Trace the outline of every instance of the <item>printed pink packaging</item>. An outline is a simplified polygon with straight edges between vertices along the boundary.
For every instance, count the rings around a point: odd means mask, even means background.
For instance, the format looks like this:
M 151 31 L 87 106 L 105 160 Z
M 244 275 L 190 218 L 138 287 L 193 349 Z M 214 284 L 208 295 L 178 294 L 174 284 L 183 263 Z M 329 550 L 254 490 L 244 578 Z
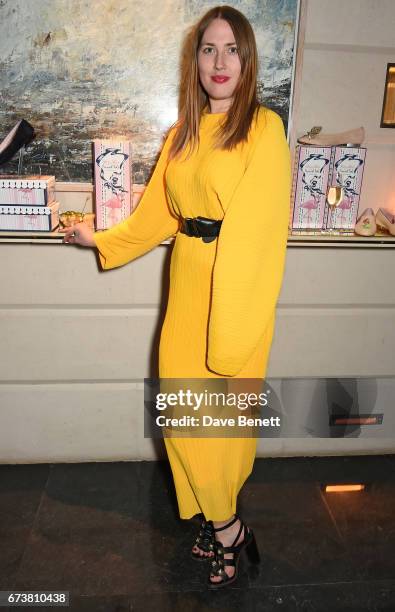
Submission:
M 0 204 L 5 205 L 9 204 L 39 206 L 48 206 L 51 202 L 55 201 L 55 176 L 51 175 L 9 175 L 5 174 L 0 176 Z
M 298 145 L 296 147 L 292 191 L 293 212 L 292 219 L 292 229 L 322 229 L 324 222 L 324 216 L 326 204 L 326 196 L 333 152 L 331 147 L 325 147 Z
M 350 230 L 354 229 L 358 212 L 366 154 L 366 148 L 362 147 L 356 147 L 338 146 L 333 148 L 334 152 L 332 161 L 328 183 L 328 188 L 331 186 L 339 186 L 343 188 L 343 197 L 338 206 L 334 208 L 332 213 L 328 204 L 326 204 L 324 227 L 332 227 L 335 229 L 341 229 Z
M 132 213 L 132 183 L 131 160 L 131 141 L 115 140 L 94 140 L 94 166 L 95 188 L 95 226 L 97 230 L 110 228 L 127 218 Z
M 39 231 L 48 232 L 53 231 L 59 224 L 59 202 L 55 201 L 47 206 L 0 205 L 0 231 Z

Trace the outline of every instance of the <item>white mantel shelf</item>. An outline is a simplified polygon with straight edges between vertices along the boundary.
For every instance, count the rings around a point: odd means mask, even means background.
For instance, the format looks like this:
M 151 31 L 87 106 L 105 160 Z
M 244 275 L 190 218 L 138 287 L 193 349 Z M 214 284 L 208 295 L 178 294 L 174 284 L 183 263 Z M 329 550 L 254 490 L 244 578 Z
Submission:
M 288 241 L 288 247 L 302 247 L 361 248 L 395 248 L 395 236 L 391 236 L 387 234 L 377 235 L 370 237 L 364 237 L 358 236 L 352 233 L 348 234 L 344 234 L 334 233 L 333 235 L 323 234 L 319 232 L 307 232 L 295 231 L 289 234 Z M 4 231 L 0 233 L 0 243 L 59 244 L 64 244 L 63 239 L 64 233 L 58 231 L 50 232 L 16 232 L 18 231 L 6 232 Z M 162 242 L 162 245 L 172 244 L 173 238 Z

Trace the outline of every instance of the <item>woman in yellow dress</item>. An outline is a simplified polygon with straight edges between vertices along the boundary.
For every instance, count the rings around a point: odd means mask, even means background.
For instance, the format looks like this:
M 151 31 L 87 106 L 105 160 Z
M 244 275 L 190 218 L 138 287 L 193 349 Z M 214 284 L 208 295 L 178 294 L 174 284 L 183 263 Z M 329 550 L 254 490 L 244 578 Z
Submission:
M 183 89 L 180 100 L 179 119 L 169 132 L 153 174 L 136 209 L 130 217 L 109 230 L 93 233 L 83 222 L 68 229 L 63 241 L 98 248 L 102 268 L 106 270 L 127 264 L 175 234 L 170 266 L 170 291 L 159 346 L 159 378 L 256 378 L 264 379 L 274 329 L 275 309 L 283 277 L 287 241 L 291 180 L 290 154 L 281 117 L 257 102 L 257 53 L 254 33 L 248 20 L 233 7 L 214 7 L 202 17 L 191 32 L 189 52 L 184 60 Z M 164 437 L 176 490 L 180 517 L 186 520 L 200 513 L 203 517 L 199 535 L 192 550 L 193 558 L 210 560 L 209 588 L 219 588 L 236 580 L 239 555 L 245 548 L 251 561 L 260 562 L 253 532 L 236 513 L 237 495 L 252 470 L 256 451 L 256 437 L 230 438 Z

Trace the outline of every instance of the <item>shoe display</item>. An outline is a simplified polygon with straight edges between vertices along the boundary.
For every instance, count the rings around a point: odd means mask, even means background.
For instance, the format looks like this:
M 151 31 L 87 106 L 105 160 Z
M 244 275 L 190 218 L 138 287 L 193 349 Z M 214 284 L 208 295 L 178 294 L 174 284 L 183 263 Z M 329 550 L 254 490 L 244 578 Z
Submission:
M 357 220 L 354 228 L 354 232 L 358 235 L 363 236 L 373 236 L 377 230 L 377 226 L 374 212 L 372 208 L 366 208 L 362 213 Z
M 214 527 L 212 521 L 206 521 L 203 517 L 201 524 L 199 534 L 196 539 L 193 548 L 197 547 L 199 549 L 209 554 L 202 554 L 201 556 L 200 552 L 192 550 L 191 554 L 193 559 L 200 561 L 205 560 L 211 558 L 214 554 L 214 542 L 215 544 Z
M 395 215 L 387 209 L 383 208 L 379 208 L 376 214 L 375 220 L 378 227 L 383 230 L 388 231 L 391 235 L 395 236 Z
M 0 144 L 0 167 L 10 161 L 17 152 L 23 147 L 28 145 L 35 137 L 35 131 L 32 125 L 24 119 L 22 119 L 16 124 L 3 140 Z
M 304 135 L 298 138 L 297 141 L 302 144 L 305 144 L 321 146 L 359 146 L 364 141 L 365 135 L 364 127 L 361 127 L 338 133 L 326 134 L 321 134 L 322 126 L 314 126 L 311 130 Z
M 228 528 L 240 519 L 240 527 L 236 536 L 231 546 L 224 547 L 221 542 L 216 540 L 214 550 L 215 554 L 210 563 L 210 574 L 208 581 L 208 587 L 211 589 L 221 588 L 232 583 L 237 579 L 240 554 L 245 549 L 249 562 L 255 564 L 260 564 L 260 557 L 256 542 L 255 537 L 251 529 L 247 527 L 239 517 L 236 515 L 231 521 L 222 527 L 213 529 L 217 532 Z M 234 574 L 231 578 L 225 571 L 225 566 L 232 566 L 236 568 Z M 210 577 L 211 575 L 217 577 L 221 577 L 221 580 L 213 582 Z M 225 558 L 227 553 L 233 553 L 233 559 Z M 239 538 L 243 533 L 243 540 L 237 545 L 235 545 Z

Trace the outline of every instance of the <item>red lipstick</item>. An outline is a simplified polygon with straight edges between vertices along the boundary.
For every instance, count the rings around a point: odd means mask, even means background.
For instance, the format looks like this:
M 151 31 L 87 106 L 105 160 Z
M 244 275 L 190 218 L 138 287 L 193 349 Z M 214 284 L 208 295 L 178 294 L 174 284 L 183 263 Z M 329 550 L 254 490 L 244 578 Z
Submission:
M 219 83 L 224 83 L 226 82 L 231 78 L 227 76 L 222 76 L 216 75 L 218 76 L 212 76 L 211 78 L 214 82 Z

